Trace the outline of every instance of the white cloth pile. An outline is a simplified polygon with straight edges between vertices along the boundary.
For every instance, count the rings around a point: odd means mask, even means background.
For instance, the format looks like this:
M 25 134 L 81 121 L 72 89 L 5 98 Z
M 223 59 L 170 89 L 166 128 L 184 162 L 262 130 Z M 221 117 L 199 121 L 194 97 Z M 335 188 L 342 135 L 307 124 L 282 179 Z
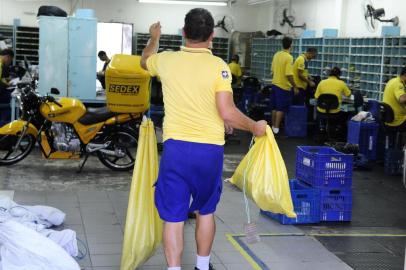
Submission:
M 351 118 L 352 121 L 356 121 L 359 122 L 363 121 L 368 122 L 375 122 L 375 120 L 371 113 L 370 112 L 362 111 L 358 113 L 358 114 Z
M 50 269 L 60 270 L 80 269 L 76 262 L 69 256 L 78 256 L 78 248 L 76 236 L 76 232 L 68 229 L 60 231 L 49 229 L 53 226 L 59 226 L 64 222 L 66 215 L 58 209 L 47 206 L 26 206 L 18 205 L 9 198 L 5 196 L 0 196 L 0 270 Z M 66 267 L 61 264 L 61 267 L 50 267 L 51 264 L 59 265 L 57 260 L 61 260 L 63 253 L 74 263 L 67 263 L 68 259 L 63 259 L 65 263 Z M 25 263 L 29 260 L 33 260 L 29 262 L 35 265 L 47 262 L 50 266 L 43 268 L 36 268 Z M 77 268 L 69 267 L 76 264 Z M 52 255 L 54 252 L 56 257 Z

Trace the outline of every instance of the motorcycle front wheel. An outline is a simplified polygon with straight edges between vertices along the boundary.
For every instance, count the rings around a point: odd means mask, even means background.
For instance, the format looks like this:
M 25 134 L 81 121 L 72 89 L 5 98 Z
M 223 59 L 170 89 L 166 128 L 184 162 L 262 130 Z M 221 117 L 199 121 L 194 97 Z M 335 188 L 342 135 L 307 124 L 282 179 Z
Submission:
M 107 151 L 98 151 L 97 155 L 99 159 L 104 165 L 112 170 L 117 171 L 129 171 L 134 168 L 135 158 L 137 150 L 138 144 L 138 137 L 136 133 L 130 129 L 122 129 L 108 135 L 103 139 L 104 143 L 110 142 L 109 146 L 105 150 Z
M 26 134 L 22 137 L 17 135 L 0 135 L 0 166 L 5 166 L 14 164 L 22 160 L 28 156 L 32 150 L 35 144 L 35 139 L 33 135 Z

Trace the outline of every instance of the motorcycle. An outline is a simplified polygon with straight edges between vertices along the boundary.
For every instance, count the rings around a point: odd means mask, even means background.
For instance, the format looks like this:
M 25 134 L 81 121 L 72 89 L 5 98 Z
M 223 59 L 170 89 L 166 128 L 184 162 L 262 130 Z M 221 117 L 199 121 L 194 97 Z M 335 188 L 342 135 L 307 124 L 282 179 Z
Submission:
M 141 119 L 141 114 L 127 113 L 112 113 L 106 107 L 98 108 L 86 108 L 80 100 L 72 98 L 63 97 L 57 100 L 51 95 L 41 96 L 35 92 L 35 82 L 17 83 L 17 100 L 20 105 L 21 115 L 20 119 L 7 124 L 0 128 L 0 165 L 8 166 L 20 162 L 30 154 L 37 142 L 43 156 L 47 159 L 76 159 L 85 158 L 79 170 L 82 170 L 89 156 L 93 154 L 107 167 L 115 171 L 127 171 L 133 169 L 138 141 L 137 127 Z M 51 88 L 51 94 L 58 95 L 59 89 Z

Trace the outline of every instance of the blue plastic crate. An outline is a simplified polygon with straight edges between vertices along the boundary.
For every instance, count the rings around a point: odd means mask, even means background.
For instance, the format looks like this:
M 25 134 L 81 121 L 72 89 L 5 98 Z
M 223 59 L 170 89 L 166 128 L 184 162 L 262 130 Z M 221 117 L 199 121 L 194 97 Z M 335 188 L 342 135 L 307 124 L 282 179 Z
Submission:
M 367 106 L 368 110 L 376 120 L 379 119 L 380 119 L 380 103 L 379 101 L 370 99 L 368 102 Z
M 297 146 L 296 167 L 296 178 L 299 180 L 307 183 L 314 187 L 350 188 L 352 184 L 353 155 L 350 155 L 341 153 L 330 147 L 314 146 Z
M 384 171 L 386 175 L 401 175 L 403 172 L 404 152 L 402 150 L 392 149 L 387 149 L 385 152 L 384 167 Z
M 320 191 L 301 183 L 297 180 L 289 180 L 291 195 L 294 207 L 294 211 L 296 212 L 298 218 L 289 218 L 286 216 L 281 214 L 277 214 L 261 210 L 261 213 L 278 221 L 282 224 L 303 224 L 316 223 L 320 222 Z
M 359 145 L 360 153 L 364 155 L 368 160 L 377 160 L 377 142 L 378 138 L 379 124 L 374 122 L 372 123 L 352 121 L 348 121 L 348 125 L 347 142 L 353 144 Z
M 320 221 L 351 221 L 352 215 L 352 189 L 336 189 L 324 188 L 320 190 Z
M 304 106 L 290 106 L 289 112 L 286 114 L 285 119 L 285 135 L 289 137 L 306 137 L 307 135 L 307 108 Z

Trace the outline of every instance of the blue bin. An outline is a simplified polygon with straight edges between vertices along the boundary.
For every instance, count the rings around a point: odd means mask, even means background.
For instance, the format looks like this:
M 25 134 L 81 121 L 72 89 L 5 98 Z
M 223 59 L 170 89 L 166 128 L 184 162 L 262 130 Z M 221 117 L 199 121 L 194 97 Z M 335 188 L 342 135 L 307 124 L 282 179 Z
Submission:
M 299 180 L 318 188 L 326 187 L 333 188 L 350 188 L 352 184 L 353 156 L 351 155 L 341 153 L 330 147 L 314 146 L 297 146 L 296 167 L 296 178 Z
M 367 106 L 368 110 L 376 120 L 380 119 L 380 102 L 376 100 L 368 100 L 368 102 Z
M 306 137 L 307 135 L 307 114 L 308 116 L 307 108 L 304 106 L 290 106 L 289 112 L 286 114 L 285 119 L 285 135 L 289 137 Z
M 352 215 L 352 189 L 339 189 L 322 188 L 320 191 L 320 221 L 351 221 Z
M 402 150 L 394 149 L 388 149 L 385 151 L 384 166 L 384 171 L 386 175 L 401 175 L 403 172 L 404 152 Z
M 368 160 L 377 160 L 377 144 L 379 128 L 379 124 L 374 122 L 372 123 L 352 121 L 348 121 L 348 125 L 347 142 L 353 144 L 357 144 L 359 147 L 360 153 L 364 155 Z
M 278 221 L 282 224 L 301 224 L 318 223 L 320 220 L 320 191 L 316 189 L 310 187 L 296 180 L 291 180 L 289 181 L 294 210 L 297 214 L 297 218 L 289 218 L 284 215 L 265 211 L 261 210 L 261 213 Z

